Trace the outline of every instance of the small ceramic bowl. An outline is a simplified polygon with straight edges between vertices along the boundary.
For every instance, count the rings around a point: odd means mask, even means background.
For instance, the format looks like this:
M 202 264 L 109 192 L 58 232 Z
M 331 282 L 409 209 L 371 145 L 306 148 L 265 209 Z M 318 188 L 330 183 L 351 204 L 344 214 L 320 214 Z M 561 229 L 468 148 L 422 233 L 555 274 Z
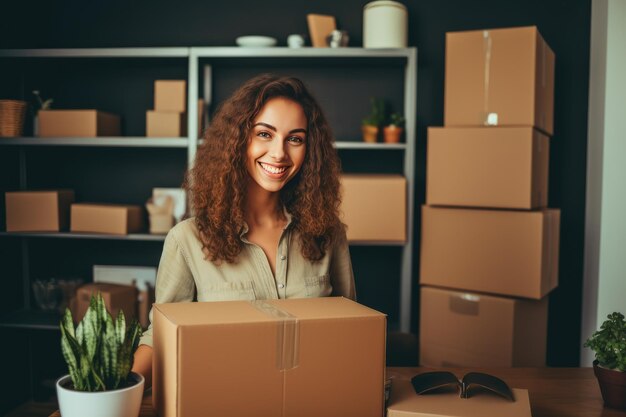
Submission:
M 265 36 L 242 36 L 237 38 L 236 39 L 236 45 L 243 47 L 272 47 L 276 45 L 278 41 L 274 38 Z

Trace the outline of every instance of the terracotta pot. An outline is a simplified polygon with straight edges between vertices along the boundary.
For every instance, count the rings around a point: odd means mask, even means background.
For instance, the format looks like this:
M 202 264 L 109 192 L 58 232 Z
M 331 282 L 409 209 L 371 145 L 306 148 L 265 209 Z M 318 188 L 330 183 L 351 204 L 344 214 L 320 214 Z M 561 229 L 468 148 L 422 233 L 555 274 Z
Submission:
M 377 142 L 377 138 L 379 129 L 377 126 L 369 125 L 363 125 L 362 128 L 363 140 L 364 142 L 373 143 Z
M 622 410 L 626 410 L 626 372 L 623 372 L 609 369 L 598 366 L 598 362 L 596 359 L 593 364 L 594 373 L 598 380 L 602 396 L 606 407 Z
M 401 138 L 404 131 L 404 129 L 400 127 L 394 126 L 388 126 L 384 128 L 384 142 L 387 143 L 399 143 Z

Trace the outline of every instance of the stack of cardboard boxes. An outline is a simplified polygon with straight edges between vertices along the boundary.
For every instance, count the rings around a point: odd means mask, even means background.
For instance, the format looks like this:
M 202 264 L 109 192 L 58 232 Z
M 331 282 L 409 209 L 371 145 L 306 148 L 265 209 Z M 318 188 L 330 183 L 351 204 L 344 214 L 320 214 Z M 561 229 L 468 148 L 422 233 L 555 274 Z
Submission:
M 186 110 L 186 105 L 187 97 L 185 80 L 156 80 L 154 86 L 154 110 L 148 110 L 146 114 L 146 137 L 179 137 L 186 136 L 187 125 Z
M 427 205 L 422 208 L 420 335 L 420 363 L 426 366 L 543 366 L 545 361 L 548 303 L 547 294 L 558 285 L 558 264 L 560 211 L 547 208 L 549 148 L 553 125 L 554 55 L 535 27 L 447 33 L 446 40 L 445 127 L 428 129 L 427 182 Z

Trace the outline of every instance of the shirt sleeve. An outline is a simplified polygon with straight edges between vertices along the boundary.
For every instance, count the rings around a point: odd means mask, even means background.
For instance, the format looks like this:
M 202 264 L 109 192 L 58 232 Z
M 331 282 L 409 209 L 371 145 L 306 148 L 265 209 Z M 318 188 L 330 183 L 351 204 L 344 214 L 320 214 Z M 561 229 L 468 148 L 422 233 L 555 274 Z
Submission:
M 195 285 L 188 261 L 175 235 L 176 229 L 172 229 L 166 237 L 158 269 L 155 290 L 155 303 L 163 303 L 193 301 L 195 294 Z M 150 323 L 149 327 L 143 334 L 140 340 L 140 345 L 143 344 L 152 347 L 153 343 L 153 330 L 152 326 L 153 314 L 153 308 L 151 308 L 149 315 Z
M 342 296 L 356 301 L 356 292 L 353 272 L 347 239 L 346 235 L 344 231 L 333 247 L 333 251 L 330 266 L 330 279 L 333 289 L 332 296 Z

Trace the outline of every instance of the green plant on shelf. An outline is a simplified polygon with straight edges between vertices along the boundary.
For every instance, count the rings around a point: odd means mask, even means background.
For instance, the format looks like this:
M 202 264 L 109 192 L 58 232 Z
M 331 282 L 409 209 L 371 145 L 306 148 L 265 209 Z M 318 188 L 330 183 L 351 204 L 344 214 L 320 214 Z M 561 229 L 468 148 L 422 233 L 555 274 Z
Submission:
M 368 126 L 375 126 L 377 127 L 382 125 L 384 121 L 385 117 L 385 104 L 384 100 L 372 97 L 370 100 L 371 106 L 371 112 L 368 116 L 363 119 L 362 124 Z
M 398 113 L 392 113 L 390 116 L 388 125 L 391 126 L 399 127 L 403 127 L 403 126 L 405 122 L 405 118 L 402 114 Z
M 584 347 L 588 347 L 594 352 L 599 365 L 605 368 L 617 370 L 622 372 L 626 371 L 626 321 L 623 314 L 618 312 L 613 312 L 607 316 L 607 320 L 603 322 L 599 330 L 594 332 L 590 338 L 584 343 Z
M 38 107 L 35 111 L 36 113 L 40 110 L 46 110 L 50 109 L 53 102 L 53 99 L 50 98 L 45 100 L 42 99 L 39 90 L 33 90 L 32 92 L 35 96 L 37 100 Z
M 107 391 L 125 386 L 130 371 L 133 363 L 133 356 L 138 346 L 141 333 L 140 325 L 135 318 L 127 327 L 123 311 L 120 310 L 115 321 L 107 311 L 102 295 L 91 296 L 90 304 L 84 317 L 75 329 L 71 311 L 67 308 L 60 323 L 62 353 L 68 367 L 74 390 L 80 391 Z

